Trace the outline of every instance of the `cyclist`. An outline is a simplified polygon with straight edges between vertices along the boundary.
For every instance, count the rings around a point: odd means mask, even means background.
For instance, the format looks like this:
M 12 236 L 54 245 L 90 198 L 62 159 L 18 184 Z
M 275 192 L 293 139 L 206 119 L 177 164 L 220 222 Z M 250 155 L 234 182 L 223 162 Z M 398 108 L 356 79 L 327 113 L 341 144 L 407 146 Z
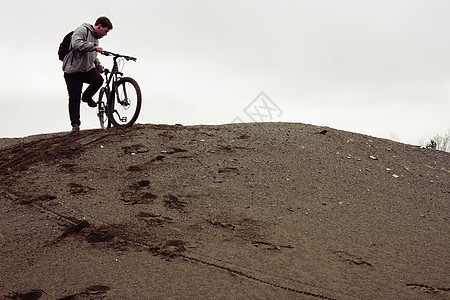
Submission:
M 80 100 L 87 103 L 91 107 L 96 107 L 96 103 L 92 98 L 103 84 L 103 78 L 100 73 L 104 72 L 104 68 L 97 58 L 97 52 L 102 52 L 103 48 L 99 46 L 99 39 L 107 35 L 109 31 L 113 29 L 111 21 L 106 17 L 99 17 L 96 21 L 94 26 L 88 23 L 84 23 L 74 31 L 71 41 L 70 47 L 71 51 L 64 57 L 63 64 L 64 77 L 66 82 L 69 98 L 69 114 L 72 127 L 72 132 L 80 131 Z M 82 91 L 83 83 L 89 84 L 82 96 Z

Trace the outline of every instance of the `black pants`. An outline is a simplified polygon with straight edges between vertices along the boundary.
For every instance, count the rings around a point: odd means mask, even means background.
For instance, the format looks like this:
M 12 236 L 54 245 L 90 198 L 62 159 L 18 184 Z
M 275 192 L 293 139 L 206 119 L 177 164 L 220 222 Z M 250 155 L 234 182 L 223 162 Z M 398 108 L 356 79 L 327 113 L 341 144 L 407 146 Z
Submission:
M 64 77 L 66 82 L 69 98 L 69 112 L 70 120 L 72 125 L 80 125 L 80 103 L 83 85 L 83 83 L 88 83 L 89 85 L 83 94 L 83 98 L 89 98 L 93 97 L 103 84 L 103 78 L 96 68 L 94 68 L 86 72 L 75 73 L 71 74 L 67 73 L 64 73 Z

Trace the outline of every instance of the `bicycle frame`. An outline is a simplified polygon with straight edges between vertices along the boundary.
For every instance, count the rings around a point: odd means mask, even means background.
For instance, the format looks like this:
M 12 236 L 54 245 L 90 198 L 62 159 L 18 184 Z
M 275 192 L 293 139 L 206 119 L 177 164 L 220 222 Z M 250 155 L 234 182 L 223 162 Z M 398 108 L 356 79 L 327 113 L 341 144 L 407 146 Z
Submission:
M 109 98 L 112 96 L 111 92 L 113 90 L 115 96 L 118 97 L 118 94 L 117 87 L 115 83 L 119 80 L 122 75 L 123 77 L 123 73 L 119 71 L 118 66 L 117 59 L 119 58 L 123 58 L 127 60 L 131 60 L 136 61 L 137 59 L 133 57 L 122 55 L 121 55 L 106 51 L 103 51 L 102 54 L 106 56 L 110 56 L 110 55 L 114 56 L 113 59 L 113 67 L 111 71 L 109 72 L 109 76 L 108 78 L 108 73 L 106 70 L 105 79 L 106 77 L 106 82 L 104 86 L 106 89 L 107 102 L 113 100 Z M 111 89 L 110 85 L 112 81 L 112 87 Z M 122 104 L 120 100 L 118 99 L 118 102 Z M 127 97 L 127 95 L 124 96 Z
M 118 76 L 123 76 L 123 73 L 119 72 L 118 68 L 117 59 L 115 56 L 113 59 L 114 63 L 113 66 L 112 71 L 108 72 L 108 70 L 105 70 L 105 77 L 106 79 L 104 87 L 106 88 L 106 94 L 108 103 L 110 100 L 111 92 L 113 88 L 114 90 L 114 94 L 117 95 L 117 91 L 115 85 L 115 83 L 121 78 Z M 109 77 L 108 75 L 109 72 Z M 112 81 L 112 86 L 111 84 Z

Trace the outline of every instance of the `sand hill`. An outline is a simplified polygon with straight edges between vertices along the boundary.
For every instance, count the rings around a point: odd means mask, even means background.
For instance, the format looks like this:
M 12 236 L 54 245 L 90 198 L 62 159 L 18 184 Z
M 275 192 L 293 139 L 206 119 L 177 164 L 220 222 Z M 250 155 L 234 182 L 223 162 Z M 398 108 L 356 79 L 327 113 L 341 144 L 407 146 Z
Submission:
M 449 247 L 450 154 L 334 129 L 301 124 L 258 123 L 216 126 L 195 126 L 137 125 L 129 129 L 93 130 L 28 137 L 23 139 L 1 139 L 0 144 L 0 253 L 0 298 L 7 299 L 450 299 Z

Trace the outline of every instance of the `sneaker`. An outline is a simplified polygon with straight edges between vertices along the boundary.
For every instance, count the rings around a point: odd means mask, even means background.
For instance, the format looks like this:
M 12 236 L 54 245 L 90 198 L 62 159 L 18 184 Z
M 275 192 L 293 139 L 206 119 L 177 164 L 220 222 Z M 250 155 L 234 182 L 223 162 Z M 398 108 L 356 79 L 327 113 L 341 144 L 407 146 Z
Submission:
M 97 107 L 97 103 L 91 98 L 84 97 L 83 96 L 82 101 L 87 103 L 89 107 L 90 107 L 94 108 Z
M 73 125 L 72 124 L 72 128 L 71 132 L 79 132 L 80 130 L 80 129 L 79 125 L 75 125 L 77 124 Z

